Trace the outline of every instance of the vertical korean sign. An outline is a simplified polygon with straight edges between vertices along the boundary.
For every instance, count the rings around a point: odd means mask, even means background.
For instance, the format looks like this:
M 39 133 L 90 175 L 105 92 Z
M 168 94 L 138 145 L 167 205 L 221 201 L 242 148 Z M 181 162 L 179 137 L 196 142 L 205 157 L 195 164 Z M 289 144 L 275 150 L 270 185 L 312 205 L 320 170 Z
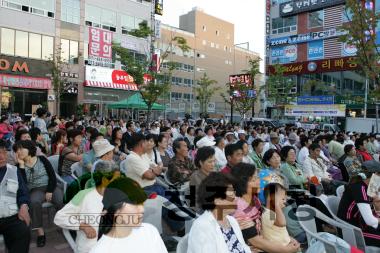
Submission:
M 88 49 L 89 60 L 92 65 L 107 67 L 112 67 L 112 32 L 93 27 L 89 27 L 89 51 Z
M 271 27 L 270 21 L 271 22 L 270 14 L 271 6 L 271 2 L 270 0 L 266 0 L 266 7 L 265 5 L 266 11 L 266 42 L 265 40 L 266 46 L 266 64 L 269 64 L 269 50 L 270 52 L 269 43 L 269 39 Z

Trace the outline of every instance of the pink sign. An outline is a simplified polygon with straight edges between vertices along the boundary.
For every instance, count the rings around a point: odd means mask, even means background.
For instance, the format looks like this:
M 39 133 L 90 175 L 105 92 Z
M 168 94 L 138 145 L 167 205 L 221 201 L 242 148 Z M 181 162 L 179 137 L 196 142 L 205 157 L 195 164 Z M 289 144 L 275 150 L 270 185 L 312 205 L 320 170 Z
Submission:
M 51 80 L 46 78 L 39 78 L 23 76 L 10 75 L 4 74 L 0 74 L 0 86 L 7 87 L 27 88 L 34 89 L 50 89 L 51 87 Z
M 100 29 L 99 28 L 89 27 L 89 56 L 110 59 L 112 58 L 112 33 L 113 32 Z

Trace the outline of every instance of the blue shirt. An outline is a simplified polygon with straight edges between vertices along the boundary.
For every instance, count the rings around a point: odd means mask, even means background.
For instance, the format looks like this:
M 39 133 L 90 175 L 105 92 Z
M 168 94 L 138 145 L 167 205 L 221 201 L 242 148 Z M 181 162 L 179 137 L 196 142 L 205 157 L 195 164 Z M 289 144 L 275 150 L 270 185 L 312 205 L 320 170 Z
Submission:
M 264 191 L 265 186 L 271 181 L 271 177 L 272 175 L 276 175 L 279 173 L 275 170 L 271 168 L 263 168 L 265 169 L 261 169 L 259 173 L 260 183 L 260 188 L 259 199 L 262 204 L 265 204 L 265 200 Z
M 18 185 L 19 183 L 17 194 L 17 203 L 19 208 L 22 204 L 26 204 L 29 205 L 30 203 L 29 191 L 27 187 L 21 172 L 19 168 L 17 168 Z M 6 165 L 2 167 L 0 167 L 0 182 L 2 181 L 6 173 L 7 169 Z

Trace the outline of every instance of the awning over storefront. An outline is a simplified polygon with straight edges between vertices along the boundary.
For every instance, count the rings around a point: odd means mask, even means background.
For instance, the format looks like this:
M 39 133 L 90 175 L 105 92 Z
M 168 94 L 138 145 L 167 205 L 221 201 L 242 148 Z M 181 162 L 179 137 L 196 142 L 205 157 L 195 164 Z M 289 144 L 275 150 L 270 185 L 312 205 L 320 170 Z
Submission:
M 113 109 L 134 109 L 147 110 L 148 108 L 147 104 L 145 102 L 141 96 L 141 94 L 139 93 L 137 93 L 124 100 L 111 104 L 108 105 L 108 108 Z M 164 106 L 157 103 L 154 103 L 152 107 L 152 110 L 164 110 L 165 108 Z
M 85 86 L 95 87 L 100 88 L 119 89 L 126 90 L 130 90 L 134 91 L 138 90 L 138 86 L 134 82 L 133 77 L 126 72 L 122 70 L 117 70 L 109 68 L 100 67 L 94 66 L 86 66 L 86 79 L 84 83 Z
M 131 90 L 135 91 L 139 89 L 138 88 L 136 84 L 124 84 L 109 82 L 90 81 L 86 80 L 85 82 L 85 86 L 95 87 L 102 88 L 122 89 L 125 90 Z

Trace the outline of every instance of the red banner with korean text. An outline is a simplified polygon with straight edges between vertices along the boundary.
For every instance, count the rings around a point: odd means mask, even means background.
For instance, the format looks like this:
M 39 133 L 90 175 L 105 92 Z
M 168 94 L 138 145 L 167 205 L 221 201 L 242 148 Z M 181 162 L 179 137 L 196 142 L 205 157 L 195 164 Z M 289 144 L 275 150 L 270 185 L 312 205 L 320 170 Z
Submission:
M 105 59 L 112 59 L 112 32 L 110 31 L 99 29 L 100 28 L 89 27 L 89 49 L 88 53 L 90 57 L 97 57 Z
M 317 73 L 347 71 L 360 69 L 360 66 L 354 61 L 355 57 L 342 57 L 340 58 L 336 58 L 320 60 L 300 62 L 296 63 L 284 64 L 280 65 L 285 68 L 284 75 L 296 75 Z M 269 65 L 267 69 L 267 74 L 275 74 L 275 70 L 274 65 Z

